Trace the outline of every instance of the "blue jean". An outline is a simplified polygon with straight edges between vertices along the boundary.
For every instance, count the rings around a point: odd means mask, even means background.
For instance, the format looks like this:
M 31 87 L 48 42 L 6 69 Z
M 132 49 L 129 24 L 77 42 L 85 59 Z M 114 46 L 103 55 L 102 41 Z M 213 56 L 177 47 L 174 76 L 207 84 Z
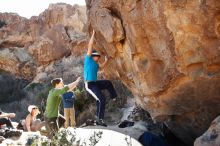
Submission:
M 104 118 L 105 108 L 106 99 L 102 93 L 100 92 L 103 90 L 107 90 L 109 92 L 110 96 L 111 99 L 112 97 L 112 99 L 117 97 L 116 91 L 115 90 L 112 84 L 109 80 L 97 80 L 99 81 L 85 82 L 85 87 L 86 89 L 89 93 L 90 94 L 96 99 L 97 111 L 97 113 L 96 114 L 99 119 L 103 119 Z

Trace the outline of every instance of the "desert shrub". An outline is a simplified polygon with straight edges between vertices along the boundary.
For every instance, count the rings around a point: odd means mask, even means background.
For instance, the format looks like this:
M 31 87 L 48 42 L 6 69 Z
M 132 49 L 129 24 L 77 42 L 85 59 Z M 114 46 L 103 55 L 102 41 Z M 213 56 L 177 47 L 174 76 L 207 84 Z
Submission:
M 52 86 L 48 85 L 44 85 L 42 90 L 40 91 L 39 92 L 36 96 L 35 99 L 36 97 L 39 101 L 46 100 L 50 90 L 52 89 Z
M 1 20 L 0 21 L 0 28 L 6 25 L 7 25 L 5 21 Z
M 28 81 L 26 80 L 17 78 L 12 75 L 2 73 L 4 74 L 0 74 L 0 102 L 1 104 L 6 103 L 17 101 L 18 101 L 26 97 L 26 94 L 24 90 L 23 89 L 28 83 Z
M 27 140 L 26 144 L 24 145 L 29 146 L 50 146 L 51 140 L 49 140 L 46 136 L 36 135 L 30 135 Z
M 56 133 L 56 134 L 51 140 L 44 136 L 38 135 L 29 135 L 27 139 L 26 146 L 95 146 L 102 138 L 103 132 L 101 131 L 91 133 L 90 137 L 88 137 L 88 140 L 82 139 L 78 137 L 77 136 L 75 132 L 70 130 L 71 129 L 60 129 L 58 133 Z
M 93 101 L 91 97 L 90 99 L 86 91 L 85 90 L 85 89 L 76 88 L 74 91 L 75 95 L 76 95 L 76 99 L 74 105 L 77 110 L 81 112 L 84 111 L 85 108 L 88 108 L 88 104 L 89 106 Z
M 28 85 L 25 89 L 28 91 L 29 90 L 33 90 L 38 87 L 42 85 L 43 84 L 37 83 L 32 83 Z

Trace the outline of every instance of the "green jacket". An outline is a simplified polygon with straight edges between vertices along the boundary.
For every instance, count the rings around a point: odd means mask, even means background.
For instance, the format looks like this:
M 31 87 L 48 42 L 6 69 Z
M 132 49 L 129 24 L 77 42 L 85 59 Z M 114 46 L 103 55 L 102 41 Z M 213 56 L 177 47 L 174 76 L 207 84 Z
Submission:
M 46 108 L 45 113 L 45 117 L 47 118 L 51 118 L 58 117 L 59 111 L 59 106 L 61 102 L 61 98 L 62 94 L 66 93 L 69 89 L 67 85 L 66 87 L 65 87 L 61 89 L 51 89 L 49 92 L 49 94 L 47 100 Z

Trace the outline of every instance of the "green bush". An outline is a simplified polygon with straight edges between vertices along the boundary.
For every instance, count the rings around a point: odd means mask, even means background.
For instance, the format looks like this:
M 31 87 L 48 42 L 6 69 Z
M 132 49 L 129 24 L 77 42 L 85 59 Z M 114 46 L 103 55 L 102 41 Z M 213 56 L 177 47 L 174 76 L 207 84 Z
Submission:
M 36 95 L 36 98 L 41 101 L 44 100 L 46 100 L 50 90 L 52 89 L 52 87 L 48 85 L 45 85 L 43 90 Z
M 90 135 L 90 137 L 88 137 L 88 141 L 86 141 L 83 139 L 78 139 L 76 133 L 74 132 L 72 132 L 68 129 L 60 129 L 58 133 L 56 133 L 56 134 L 51 140 L 44 136 L 38 135 L 33 135 L 29 137 L 28 137 L 27 141 L 26 146 L 94 146 L 102 139 L 103 133 L 102 131 L 95 132 Z
M 28 90 L 26 91 L 33 90 L 38 87 L 43 85 L 39 84 L 41 83 L 33 83 L 29 84 L 25 89 Z
M 40 111 L 44 112 L 46 108 L 46 102 L 49 92 L 52 88 L 50 85 L 40 85 L 44 87 L 40 87 L 44 89 L 38 91 L 41 91 L 37 93 L 35 97 L 35 100 L 36 98 L 38 105 L 39 103 L 38 107 L 42 110 Z
M 81 89 L 77 88 L 74 90 L 75 96 L 76 94 L 76 99 L 74 105 L 76 110 L 80 112 L 84 111 L 84 109 L 88 108 L 88 104 L 89 105 L 93 102 L 92 98 L 89 98 L 88 95 L 84 89 Z

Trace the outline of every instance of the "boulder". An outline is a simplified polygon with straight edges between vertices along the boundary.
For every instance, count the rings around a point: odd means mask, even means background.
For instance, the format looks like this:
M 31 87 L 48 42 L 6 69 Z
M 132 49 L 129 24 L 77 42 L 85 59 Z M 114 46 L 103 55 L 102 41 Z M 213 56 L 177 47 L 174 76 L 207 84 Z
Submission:
M 0 129 L 0 135 L 2 139 L 7 138 L 14 138 L 19 139 L 22 134 L 22 131 L 18 130 L 10 129 Z M 3 137 L 5 138 L 2 138 Z
M 0 69 L 7 71 L 17 76 L 27 79 L 31 80 L 36 76 L 37 68 L 44 65 L 44 69 L 48 64 L 67 56 L 70 56 L 74 49 L 74 48 L 78 49 L 77 45 L 84 46 L 84 44 L 79 42 L 86 41 L 87 38 L 84 32 L 84 27 L 86 23 L 86 11 L 85 6 L 80 6 L 76 5 L 72 6 L 68 4 L 60 3 L 55 4 L 51 4 L 48 9 L 47 9 L 38 16 L 34 16 L 29 19 L 23 18 L 18 15 L 10 13 L 0 13 L 0 20 L 6 22 L 6 25 L 0 29 L 0 54 L 2 57 L 0 60 Z M 24 55 L 28 53 L 29 59 L 24 61 L 20 61 L 16 56 L 21 54 L 13 50 L 23 50 Z M 81 51 L 75 51 L 78 52 L 83 52 Z
M 0 136 L 0 144 L 6 139 L 2 136 Z
M 106 76 L 112 79 L 120 79 L 132 92 L 136 98 L 137 103 L 150 113 L 153 118 L 158 121 L 164 121 L 171 131 L 189 145 L 193 145 L 193 141 L 207 129 L 211 121 L 219 114 L 220 108 L 220 41 L 219 37 L 220 17 L 220 2 L 215 0 L 203 1 L 193 0 L 189 1 L 185 0 L 109 0 L 87 0 L 88 22 L 88 30 L 91 32 L 93 28 L 96 32 L 95 38 L 98 50 L 110 58 L 108 65 L 105 69 Z
M 35 74 L 35 70 L 36 66 L 32 57 L 27 51 L 25 48 L 20 48 L 14 47 L 16 48 L 4 48 L 0 50 L 0 68 L 15 75 L 19 75 L 22 77 L 27 79 L 31 79 Z
M 39 64 L 46 64 L 52 62 L 52 61 L 60 59 L 65 56 L 69 54 L 70 54 L 70 48 L 69 39 L 65 29 L 63 25 L 56 25 L 58 26 L 54 27 L 46 32 L 33 43 L 28 49 L 38 63 Z M 60 39 L 61 38 L 63 39 Z
M 15 13 L 0 13 L 0 20 L 3 21 L 7 24 L 9 24 L 17 22 L 26 20 L 26 18 L 22 17 Z
M 218 116 L 211 124 L 209 128 L 204 134 L 197 138 L 194 144 L 194 146 L 219 146 L 220 144 L 220 116 Z

